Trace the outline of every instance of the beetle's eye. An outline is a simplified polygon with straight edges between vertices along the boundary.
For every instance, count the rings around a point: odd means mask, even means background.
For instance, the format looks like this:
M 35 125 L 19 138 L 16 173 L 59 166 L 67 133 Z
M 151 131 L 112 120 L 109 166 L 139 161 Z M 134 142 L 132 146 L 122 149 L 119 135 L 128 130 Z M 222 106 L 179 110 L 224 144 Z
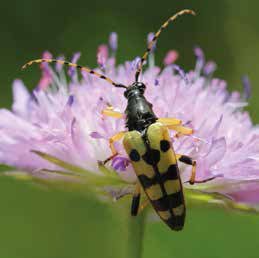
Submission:
M 128 91 L 127 89 L 124 93 L 124 97 L 127 98 L 128 98 Z
M 146 88 L 145 84 L 144 84 L 140 82 L 139 82 L 137 86 L 138 86 L 139 89 L 143 94 Z

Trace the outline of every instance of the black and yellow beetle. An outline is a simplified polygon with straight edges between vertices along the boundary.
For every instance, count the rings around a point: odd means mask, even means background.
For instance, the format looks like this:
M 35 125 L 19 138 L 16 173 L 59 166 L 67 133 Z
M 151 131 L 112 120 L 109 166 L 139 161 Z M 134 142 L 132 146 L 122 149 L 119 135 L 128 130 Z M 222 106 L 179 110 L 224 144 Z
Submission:
M 103 115 L 119 118 L 126 116 L 126 125 L 127 131 L 120 132 L 110 138 L 109 142 L 112 154 L 104 163 L 106 163 L 118 154 L 113 143 L 123 138 L 123 145 L 128 155 L 138 179 L 133 197 L 131 209 L 131 215 L 136 216 L 141 207 L 140 202 L 141 188 L 144 191 L 154 209 L 163 221 L 172 229 L 177 231 L 183 229 L 186 212 L 182 185 L 177 164 L 177 160 L 192 166 L 192 173 L 189 182 L 191 184 L 195 183 L 195 174 L 196 162 L 186 155 L 175 154 L 171 142 L 168 129 L 177 131 L 180 134 L 193 134 L 192 129 L 182 126 L 180 119 L 170 118 L 158 118 L 154 113 L 152 109 L 152 104 L 147 101 L 144 95 L 146 86 L 141 82 L 139 82 L 139 76 L 145 61 L 153 45 L 162 31 L 168 24 L 179 16 L 185 13 L 195 15 L 194 11 L 185 9 L 179 12 L 167 20 L 154 35 L 153 39 L 149 42 L 148 47 L 143 56 L 138 66 L 135 77 L 135 81 L 132 85 L 127 86 L 113 82 L 111 79 L 88 68 L 77 65 L 66 61 L 51 59 L 39 59 L 31 61 L 25 64 L 23 68 L 34 63 L 40 63 L 44 62 L 66 64 L 64 65 L 72 66 L 96 76 L 119 88 L 125 88 L 124 95 L 128 102 L 127 107 L 124 114 L 115 111 L 111 108 L 108 108 L 103 111 Z

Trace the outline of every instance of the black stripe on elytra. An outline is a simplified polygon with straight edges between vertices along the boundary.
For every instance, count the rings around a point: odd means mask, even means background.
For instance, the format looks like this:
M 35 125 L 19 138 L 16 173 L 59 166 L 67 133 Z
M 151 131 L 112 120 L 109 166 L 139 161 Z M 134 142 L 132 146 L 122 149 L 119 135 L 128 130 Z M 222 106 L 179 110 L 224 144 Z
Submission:
M 149 148 L 144 155 L 142 155 L 143 160 L 148 164 L 153 166 L 157 164 L 159 162 L 160 158 L 160 151 L 158 150 Z
M 174 216 L 170 217 L 167 221 L 166 219 L 165 221 L 169 226 L 171 229 L 178 231 L 182 229 L 183 229 L 185 218 L 185 212 L 183 215 L 179 216 Z
M 183 195 L 182 196 L 182 191 L 181 191 L 168 195 L 166 195 L 156 200 L 152 200 L 151 202 L 156 211 L 165 211 L 170 210 L 173 208 L 175 208 L 182 204 L 184 204 Z
M 164 178 L 165 176 L 167 180 L 172 180 L 179 179 L 179 170 L 177 164 L 171 164 L 168 168 L 167 172 L 163 174 L 164 176 Z
M 179 162 L 180 161 L 186 164 L 191 165 L 192 165 L 192 158 L 189 157 L 185 155 L 183 155 L 179 158 Z
M 143 186 L 144 189 L 151 187 L 151 186 L 156 184 L 158 183 L 157 181 L 156 174 L 154 177 L 150 178 L 143 174 L 142 174 L 138 176 L 139 181 L 140 181 L 142 186 Z
M 144 189 L 151 187 L 153 185 L 157 184 L 164 185 L 165 182 L 169 180 L 175 180 L 179 179 L 179 177 L 178 168 L 176 164 L 171 164 L 173 165 L 170 165 L 166 173 L 160 174 L 161 173 L 157 173 L 151 178 L 150 178 L 144 174 L 139 175 L 138 177 Z

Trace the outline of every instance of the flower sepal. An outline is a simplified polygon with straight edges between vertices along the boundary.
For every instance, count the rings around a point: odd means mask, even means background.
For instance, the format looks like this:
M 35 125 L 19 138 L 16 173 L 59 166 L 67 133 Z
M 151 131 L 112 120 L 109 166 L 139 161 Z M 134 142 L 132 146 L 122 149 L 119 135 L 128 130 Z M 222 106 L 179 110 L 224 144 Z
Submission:
M 240 212 L 244 213 L 259 214 L 259 207 L 255 205 L 250 204 L 241 202 L 238 202 L 234 200 L 229 196 L 221 193 L 215 192 L 205 192 L 201 190 L 187 189 L 184 190 L 184 191 L 188 208 L 189 207 L 194 206 L 200 206 L 204 208 L 207 207 L 224 208 L 227 210 Z
M 133 189 L 133 185 L 129 185 L 129 183 L 122 180 L 114 170 L 105 166 L 100 162 L 98 164 L 100 174 L 95 173 L 85 169 L 79 166 L 66 162 L 56 157 L 46 153 L 40 151 L 32 150 L 32 152 L 44 159 L 57 166 L 65 170 L 58 170 L 42 169 L 36 170 L 30 173 L 23 171 L 7 171 L 2 174 L 4 175 L 14 177 L 15 179 L 32 182 L 41 185 L 46 186 L 49 188 L 56 188 L 68 191 L 86 192 L 91 191 L 101 193 L 104 195 L 109 195 L 114 201 L 128 194 L 132 193 Z

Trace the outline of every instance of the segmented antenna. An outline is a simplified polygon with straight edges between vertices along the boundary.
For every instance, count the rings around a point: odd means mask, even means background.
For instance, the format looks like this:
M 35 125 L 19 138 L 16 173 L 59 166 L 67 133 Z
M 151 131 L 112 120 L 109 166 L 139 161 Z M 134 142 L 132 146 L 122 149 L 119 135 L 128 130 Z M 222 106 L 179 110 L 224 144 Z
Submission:
M 27 62 L 24 66 L 23 64 L 22 69 L 26 69 L 29 65 L 30 66 L 35 63 L 45 63 L 43 62 L 51 63 L 55 63 L 62 64 L 72 67 L 74 67 L 82 71 L 85 71 L 98 77 L 102 79 L 107 81 L 109 83 L 116 87 L 124 88 L 128 88 L 127 87 L 121 84 L 118 84 L 114 82 L 109 78 L 90 69 L 86 67 L 81 66 L 76 64 L 61 60 L 51 59 L 37 59 Z
M 173 16 L 168 19 L 160 28 L 155 34 L 153 38 L 149 43 L 146 51 L 142 57 L 137 69 L 135 76 L 135 78 L 136 82 L 137 82 L 141 71 L 143 66 L 144 61 L 146 60 L 149 53 L 152 48 L 153 44 L 157 41 L 157 39 L 162 31 L 163 30 L 167 27 L 169 23 L 174 21 L 177 17 L 182 15 L 185 14 L 189 14 L 196 15 L 194 11 L 187 9 L 183 9 L 185 10 L 180 11 Z

